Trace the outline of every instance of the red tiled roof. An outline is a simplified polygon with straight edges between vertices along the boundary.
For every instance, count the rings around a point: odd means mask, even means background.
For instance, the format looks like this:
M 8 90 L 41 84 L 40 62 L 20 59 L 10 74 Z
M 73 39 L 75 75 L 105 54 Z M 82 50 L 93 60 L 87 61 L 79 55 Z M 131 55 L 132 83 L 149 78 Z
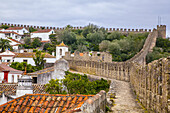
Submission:
M 36 54 L 32 52 L 25 52 L 23 53 L 15 53 L 15 57 L 22 58 L 34 58 L 32 57 Z M 41 54 L 45 54 L 44 58 L 54 58 L 56 57 L 47 53 L 43 53 Z
M 50 40 L 43 40 L 45 41 L 40 41 L 43 42 L 50 42 Z
M 36 75 L 49 72 L 54 71 L 54 66 L 50 67 L 34 72 L 30 73 L 26 73 L 29 75 Z
M 8 38 L 8 39 L 17 43 L 22 44 L 22 43 L 14 39 Z
M 0 64 L 0 72 L 6 71 L 18 73 L 23 73 L 23 71 L 17 70 L 8 66 L 4 64 Z
M 53 94 L 27 94 L 23 96 L 15 99 L 4 104 L 0 105 L 0 111 L 1 113 L 8 112 L 25 113 L 29 112 L 30 113 L 59 113 L 64 112 L 71 111 L 70 113 L 78 110 L 78 108 L 80 112 L 80 108 L 85 101 L 89 98 L 95 95 L 71 95 Z
M 24 28 L 25 27 L 11 27 L 7 29 L 5 30 L 20 30 Z
M 33 33 L 47 33 L 51 31 L 53 29 L 43 29 L 45 30 L 40 30 L 32 32 Z
M 13 31 L 12 32 L 8 31 L 0 31 L 0 33 L 11 33 L 19 35 L 21 35 Z
M 79 53 L 80 57 L 81 56 L 85 55 L 83 53 Z M 73 54 L 74 56 L 74 53 Z

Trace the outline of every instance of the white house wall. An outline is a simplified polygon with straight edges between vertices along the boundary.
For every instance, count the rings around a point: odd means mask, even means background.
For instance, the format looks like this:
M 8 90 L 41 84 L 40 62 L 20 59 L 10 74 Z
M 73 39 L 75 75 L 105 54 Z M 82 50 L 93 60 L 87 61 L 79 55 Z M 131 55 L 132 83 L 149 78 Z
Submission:
M 44 58 L 46 61 L 46 63 L 55 63 L 56 59 L 57 58 Z
M 21 35 L 25 34 L 24 33 L 28 33 L 30 32 L 26 29 L 24 28 L 20 30 L 6 30 L 4 31 L 8 31 L 12 32 L 13 31 Z M 26 32 L 24 32 L 24 31 L 25 31 Z
M 20 63 L 24 61 L 25 60 L 27 60 L 27 64 L 32 64 L 30 65 L 35 66 L 35 64 L 33 58 L 14 58 L 14 62 L 20 62 Z
M 7 60 L 10 60 L 10 62 L 13 62 L 13 57 L 9 57 L 5 56 L 4 58 L 2 55 L 1 60 L 3 62 L 7 62 Z
M 4 39 L 5 38 L 5 34 L 4 33 L 0 33 L 0 38 Z
M 25 60 L 27 60 L 27 64 L 32 64 L 30 65 L 35 66 L 35 62 L 34 62 L 33 58 L 14 58 L 14 62 L 20 62 L 20 63 L 24 61 Z M 46 61 L 46 63 L 55 63 L 56 59 L 57 58 L 44 58 Z
M 8 83 L 16 83 L 18 82 L 18 75 L 19 75 L 19 79 L 22 75 L 20 74 L 17 74 L 9 73 L 8 76 Z M 12 75 L 14 75 L 14 82 L 12 80 Z
M 0 83 L 2 83 L 2 81 L 4 78 L 4 72 L 0 72 Z
M 38 37 L 42 39 L 42 41 L 46 41 L 49 40 L 49 35 L 51 34 L 47 33 L 32 33 L 31 38 L 33 38 Z
M 57 46 L 56 49 L 56 60 L 60 59 L 62 56 L 65 56 L 65 53 L 68 52 L 68 47 L 61 47 Z M 62 49 L 62 55 L 60 55 L 60 49 Z
M 45 33 L 31 33 L 31 38 L 33 38 L 38 37 L 42 39 L 42 41 L 45 41 L 50 40 L 49 37 L 50 34 L 54 34 L 54 30 L 49 31 L 51 32 Z

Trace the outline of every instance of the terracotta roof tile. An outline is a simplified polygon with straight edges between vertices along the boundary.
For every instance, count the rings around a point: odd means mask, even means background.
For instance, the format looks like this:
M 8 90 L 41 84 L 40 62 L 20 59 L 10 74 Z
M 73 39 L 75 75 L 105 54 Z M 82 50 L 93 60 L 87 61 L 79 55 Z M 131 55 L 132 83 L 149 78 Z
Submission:
M 3 112 L 24 113 L 55 113 L 68 112 L 66 111 L 72 112 L 80 108 L 85 101 L 86 100 L 95 95 L 71 95 L 53 94 L 27 94 L 23 96 L 15 99 L 11 101 L 2 105 L 0 105 L 0 111 L 1 113 Z
M 13 33 L 14 34 L 21 35 L 13 31 L 0 31 L 0 33 L 6 34 L 6 33 L 10 34 L 8 33 Z
M 9 28 L 5 30 L 20 30 L 24 28 L 25 27 L 9 27 Z
M 43 29 L 45 30 L 40 30 L 32 32 L 33 33 L 47 33 L 51 31 L 53 29 Z
M 8 66 L 4 64 L 0 64 L 0 72 L 5 71 L 13 72 L 14 73 L 18 73 L 22 74 L 23 72 L 24 71 L 17 70 Z
M 32 57 L 36 54 L 32 52 L 25 52 L 23 53 L 15 53 L 15 57 L 20 58 L 34 58 Z M 47 53 L 41 53 L 46 55 L 43 57 L 48 58 L 54 58 L 56 57 Z
M 8 39 L 17 43 L 22 44 L 22 43 L 14 39 L 12 39 L 8 38 Z M 17 44 L 16 43 L 16 45 L 17 45 Z

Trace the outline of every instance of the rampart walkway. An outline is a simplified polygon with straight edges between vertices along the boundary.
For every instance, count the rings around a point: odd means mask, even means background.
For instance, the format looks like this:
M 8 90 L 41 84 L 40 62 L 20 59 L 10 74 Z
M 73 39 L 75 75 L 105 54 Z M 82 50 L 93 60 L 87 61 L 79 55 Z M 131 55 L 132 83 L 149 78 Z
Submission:
M 116 94 L 116 97 L 115 102 L 113 108 L 112 106 L 113 113 L 144 113 L 144 111 L 137 101 L 135 97 L 133 92 L 130 87 L 130 83 L 129 82 L 121 81 L 117 80 L 104 77 L 101 77 L 93 75 L 86 74 L 87 76 L 91 78 L 98 79 L 103 78 L 107 80 L 111 80 L 112 81 L 111 88 L 112 86 Z M 74 73 L 85 74 L 83 73 L 74 71 L 70 71 L 70 72 Z

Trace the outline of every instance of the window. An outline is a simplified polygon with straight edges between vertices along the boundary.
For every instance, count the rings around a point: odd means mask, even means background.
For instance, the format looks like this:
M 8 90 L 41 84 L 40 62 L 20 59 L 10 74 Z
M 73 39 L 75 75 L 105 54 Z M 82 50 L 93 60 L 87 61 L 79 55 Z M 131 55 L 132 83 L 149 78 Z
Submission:
M 19 33 L 19 31 L 16 32 Z
M 52 33 L 53 35 L 53 30 Z
M 10 60 L 7 60 L 7 62 L 10 62 Z
M 19 78 L 19 75 L 17 75 L 17 82 Z
M 60 55 L 62 55 L 62 49 L 60 49 Z
M 12 75 L 12 83 L 14 83 L 14 75 Z
M 27 60 L 24 60 L 22 61 L 27 63 Z
M 23 33 L 25 33 L 25 30 L 23 30 Z

